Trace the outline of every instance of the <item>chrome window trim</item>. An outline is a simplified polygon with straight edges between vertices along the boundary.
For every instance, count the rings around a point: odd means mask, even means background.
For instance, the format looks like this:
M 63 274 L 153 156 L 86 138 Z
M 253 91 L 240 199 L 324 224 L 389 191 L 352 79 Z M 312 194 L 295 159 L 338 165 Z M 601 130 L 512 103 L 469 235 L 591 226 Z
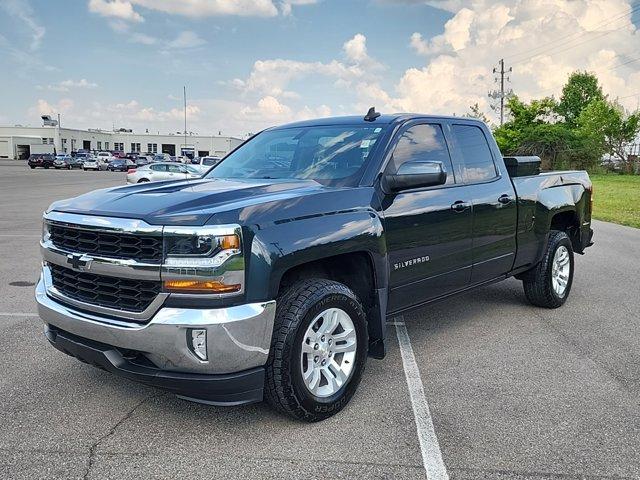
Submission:
M 55 288 L 52 281 L 51 270 L 47 264 L 43 262 L 42 279 L 47 295 L 69 305 L 96 313 L 117 318 L 123 318 L 139 322 L 149 321 L 164 303 L 169 294 L 163 292 L 159 293 L 144 311 L 140 312 L 133 312 L 125 310 L 110 308 L 84 302 L 68 297 Z

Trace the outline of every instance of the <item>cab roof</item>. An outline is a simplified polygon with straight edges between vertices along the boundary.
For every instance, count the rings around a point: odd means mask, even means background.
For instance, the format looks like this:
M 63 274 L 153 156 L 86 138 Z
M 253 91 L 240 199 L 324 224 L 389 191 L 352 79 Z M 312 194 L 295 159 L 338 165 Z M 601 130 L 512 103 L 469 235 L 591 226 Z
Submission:
M 392 114 L 382 114 L 374 120 L 368 121 L 364 119 L 364 115 L 338 116 L 312 119 L 275 126 L 268 129 L 269 130 L 283 129 L 299 127 L 323 126 L 338 125 L 355 125 L 359 124 L 372 126 L 402 123 L 406 121 L 415 119 L 438 120 L 451 120 L 468 121 L 482 123 L 481 121 L 471 118 L 440 115 L 432 115 L 413 113 L 396 113 Z

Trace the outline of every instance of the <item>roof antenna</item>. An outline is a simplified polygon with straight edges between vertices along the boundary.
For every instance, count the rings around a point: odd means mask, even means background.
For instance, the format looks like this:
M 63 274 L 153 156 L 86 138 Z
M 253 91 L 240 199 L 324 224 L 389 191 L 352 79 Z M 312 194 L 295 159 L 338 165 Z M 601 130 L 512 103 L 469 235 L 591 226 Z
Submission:
M 381 116 L 381 114 L 380 113 L 375 111 L 375 107 L 371 107 L 368 111 L 364 118 L 364 120 L 370 122 Z

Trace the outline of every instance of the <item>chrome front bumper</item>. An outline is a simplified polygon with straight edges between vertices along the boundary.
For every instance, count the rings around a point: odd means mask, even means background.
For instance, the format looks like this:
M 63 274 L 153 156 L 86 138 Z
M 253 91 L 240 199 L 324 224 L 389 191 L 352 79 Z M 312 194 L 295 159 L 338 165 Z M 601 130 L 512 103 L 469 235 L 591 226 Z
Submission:
M 195 309 L 160 307 L 147 324 L 143 324 L 119 320 L 78 309 L 48 295 L 44 279 L 45 270 L 36 288 L 36 298 L 39 315 L 46 324 L 78 336 L 118 348 L 140 352 L 161 370 L 205 374 L 223 374 L 237 372 L 264 365 L 268 357 L 275 315 L 275 301 L 256 303 L 216 309 Z M 192 352 L 187 343 L 189 329 L 207 329 L 207 361 L 201 360 Z

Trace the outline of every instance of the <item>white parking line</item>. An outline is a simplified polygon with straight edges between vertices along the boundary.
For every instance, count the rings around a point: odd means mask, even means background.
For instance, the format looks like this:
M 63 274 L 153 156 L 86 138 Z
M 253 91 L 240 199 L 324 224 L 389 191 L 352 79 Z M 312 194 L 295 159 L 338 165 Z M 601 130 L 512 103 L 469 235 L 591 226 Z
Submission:
M 22 317 L 38 317 L 38 314 L 33 313 L 29 313 L 9 312 L 0 312 L 0 316 Z
M 426 398 L 423 385 L 403 316 L 399 316 L 397 321 L 391 323 L 395 325 L 405 374 L 413 410 L 424 467 L 429 480 L 448 480 L 449 476 L 443 461 L 438 440 L 435 432 L 429 407 Z

